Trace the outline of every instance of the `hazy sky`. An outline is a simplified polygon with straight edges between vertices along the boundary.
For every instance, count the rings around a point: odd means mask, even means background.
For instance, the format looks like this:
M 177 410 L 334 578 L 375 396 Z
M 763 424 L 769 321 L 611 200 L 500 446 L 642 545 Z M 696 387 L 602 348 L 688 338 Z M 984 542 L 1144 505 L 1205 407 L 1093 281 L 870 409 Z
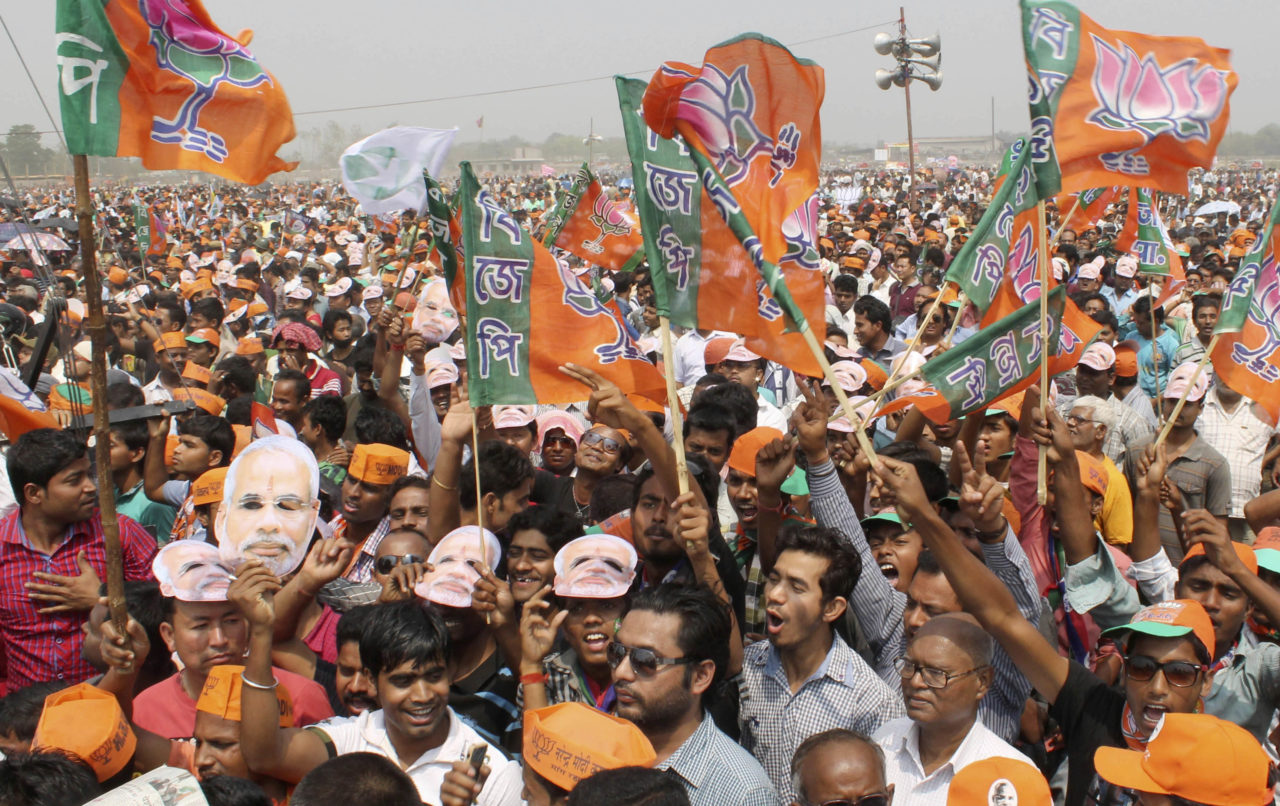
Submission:
M 538 142 L 554 131 L 586 135 L 592 117 L 598 134 L 622 135 L 612 73 L 637 71 L 646 79 L 663 60 L 676 59 L 698 64 L 707 48 L 746 30 L 765 33 L 825 67 L 827 93 L 822 115 L 825 140 L 864 143 L 906 139 L 902 90 L 880 91 L 873 82 L 874 70 L 892 63 L 871 48 L 876 31 L 892 31 L 898 4 L 791 0 L 651 0 L 645 3 L 539 0 L 535 2 L 372 0 L 204 0 L 212 16 L 226 31 L 255 30 L 252 51 L 286 88 L 300 131 L 333 120 L 371 132 L 394 123 L 460 129 L 459 143 L 480 138 L 474 121 L 483 115 L 485 139 L 519 135 Z M 941 33 L 943 88 L 935 93 L 914 82 L 912 96 L 916 136 L 989 135 L 993 96 L 997 130 L 1024 132 L 1028 126 L 1018 10 L 1014 0 L 916 0 L 905 5 L 908 26 L 914 37 Z M 1280 30 L 1280 4 L 1272 0 L 1122 0 L 1083 0 L 1079 6 L 1103 26 L 1162 34 L 1198 35 L 1216 46 L 1230 48 L 1240 80 L 1231 104 L 1231 130 L 1249 132 L 1280 118 L 1276 110 L 1274 31 Z M 54 0 L 3 3 L 1 12 L 56 118 L 58 114 L 53 46 Z M 15 123 L 32 123 L 42 130 L 51 129 L 7 39 L 0 39 L 0 75 L 5 77 L 0 110 L 0 132 Z M 308 114 L 335 108 L 454 97 L 476 96 L 349 112 Z M 587 83 L 498 94 L 477 94 L 596 77 Z

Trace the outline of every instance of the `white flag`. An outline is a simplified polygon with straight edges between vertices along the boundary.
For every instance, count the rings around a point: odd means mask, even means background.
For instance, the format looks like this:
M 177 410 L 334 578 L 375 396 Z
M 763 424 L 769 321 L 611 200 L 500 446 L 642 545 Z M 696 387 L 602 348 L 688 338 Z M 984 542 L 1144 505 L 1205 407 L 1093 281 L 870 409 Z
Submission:
M 422 176 L 424 170 L 433 175 L 437 174 L 453 142 L 457 129 L 444 130 L 415 127 L 394 127 L 376 133 L 348 147 L 340 158 L 343 185 L 349 194 L 361 203 L 365 213 L 375 215 L 410 209 L 420 213 L 426 208 L 427 192 Z

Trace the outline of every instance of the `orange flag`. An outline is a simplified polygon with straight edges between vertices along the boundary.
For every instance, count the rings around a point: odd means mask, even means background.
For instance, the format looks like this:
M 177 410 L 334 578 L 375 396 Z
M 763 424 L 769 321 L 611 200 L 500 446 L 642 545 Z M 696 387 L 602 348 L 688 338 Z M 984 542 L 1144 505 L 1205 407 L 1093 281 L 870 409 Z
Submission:
M 68 147 L 73 154 L 140 157 L 148 170 L 199 170 L 248 184 L 259 184 L 272 172 L 292 170 L 297 165 L 276 157 L 278 148 L 295 137 L 293 117 L 282 87 L 250 52 L 251 30 L 232 37 L 217 27 L 199 0 L 57 0 L 57 41 L 62 118 Z
M 644 119 L 649 128 L 668 140 L 677 133 L 715 165 L 759 240 L 765 262 L 779 264 L 789 249 L 783 233 L 784 222 L 812 197 L 818 186 L 821 143 L 819 112 L 826 91 L 823 69 L 809 60 L 799 59 L 774 40 L 753 33 L 743 35 L 708 50 L 701 68 L 677 62 L 666 62 L 655 73 L 644 96 Z
M 570 188 L 562 197 L 547 226 L 544 244 L 559 247 L 592 264 L 617 271 L 638 263 L 644 256 L 644 243 L 638 219 L 630 206 L 609 199 L 585 162 L 578 171 Z
M 1116 185 L 1132 185 L 1186 195 L 1188 171 L 1194 167 L 1209 167 L 1228 124 L 1230 96 L 1237 85 L 1228 50 L 1212 47 L 1197 37 L 1164 37 L 1106 29 L 1063 0 L 1022 0 L 1023 39 L 1031 90 L 1032 141 L 1041 196 Z

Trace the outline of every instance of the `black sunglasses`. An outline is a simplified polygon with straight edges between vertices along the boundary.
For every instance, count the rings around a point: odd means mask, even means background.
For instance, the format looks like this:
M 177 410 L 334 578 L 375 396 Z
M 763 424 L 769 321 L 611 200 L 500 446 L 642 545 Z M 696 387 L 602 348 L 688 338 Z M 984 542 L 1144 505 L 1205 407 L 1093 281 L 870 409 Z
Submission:
M 1201 673 L 1207 670 L 1206 666 L 1185 661 L 1172 661 L 1161 663 L 1148 656 L 1142 655 L 1130 655 L 1125 658 L 1126 673 L 1131 679 L 1142 682 L 1153 679 L 1157 671 L 1161 671 L 1169 685 L 1176 687 L 1189 687 L 1195 684 Z
M 621 444 L 618 440 L 604 436 L 598 432 L 589 431 L 582 437 L 582 444 L 589 445 L 600 445 L 605 452 L 612 453 L 616 453 L 620 450 Z
M 382 575 L 388 575 L 399 565 L 410 565 L 423 562 L 424 558 L 420 555 L 409 554 L 405 555 L 384 555 L 376 559 L 374 566 L 376 571 Z
M 660 667 L 675 665 L 690 664 L 696 662 L 693 658 L 670 658 L 659 656 L 651 649 L 639 647 L 632 647 L 613 641 L 607 647 L 607 661 L 611 669 L 615 669 L 621 664 L 623 660 L 630 656 L 632 667 L 638 675 L 651 676 L 657 672 Z

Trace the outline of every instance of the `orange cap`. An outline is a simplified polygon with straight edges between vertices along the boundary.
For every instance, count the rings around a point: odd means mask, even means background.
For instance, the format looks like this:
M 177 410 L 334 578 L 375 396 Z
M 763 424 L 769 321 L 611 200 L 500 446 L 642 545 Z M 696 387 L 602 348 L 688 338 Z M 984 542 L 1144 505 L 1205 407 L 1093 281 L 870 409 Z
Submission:
M 858 362 L 866 372 L 867 378 L 867 382 L 873 389 L 878 391 L 884 387 L 888 380 L 888 375 L 884 368 L 874 361 L 868 358 Z
M 773 440 L 782 438 L 784 434 L 777 429 L 764 426 L 760 426 L 742 434 L 735 441 L 727 464 L 731 468 L 749 476 L 756 476 L 756 456 L 760 449 Z
M 582 780 L 601 770 L 629 766 L 653 767 L 657 760 L 656 753 L 645 735 L 631 722 L 599 711 L 582 703 L 570 702 L 525 712 L 522 759 L 530 768 L 552 783 L 566 790 L 571 790 Z
M 261 339 L 256 337 L 251 337 L 242 339 L 238 342 L 235 352 L 236 355 L 245 356 L 255 355 L 265 352 L 263 344 Z
M 200 343 L 211 343 L 216 347 L 220 347 L 220 336 L 217 331 L 212 328 L 198 328 L 185 337 L 185 340 Z
M 1108 474 L 1105 466 L 1102 461 L 1085 452 L 1076 450 L 1076 456 L 1082 484 L 1088 489 L 1105 497 L 1108 484 Z
M 183 333 L 176 331 L 170 331 L 161 334 L 160 338 L 153 341 L 153 348 L 157 352 L 167 349 L 185 349 L 186 345 L 186 340 Z
M 232 428 L 235 436 L 235 440 L 232 452 L 232 459 L 234 460 L 244 448 L 248 446 L 253 437 L 253 430 L 251 426 L 247 425 L 233 424 Z
M 1272 803 L 1273 789 L 1268 784 L 1270 762 L 1266 753 L 1252 735 L 1242 727 L 1208 714 L 1167 713 L 1152 733 L 1144 751 L 1105 747 L 1095 750 L 1094 764 L 1098 775 L 1112 784 L 1146 793 L 1171 796 L 1198 803 L 1250 806 Z
M 1258 570 L 1258 563 L 1254 548 L 1235 541 L 1231 541 L 1231 546 L 1239 559 L 1252 573 L 1257 574 Z M 1184 566 L 1187 561 L 1197 556 L 1207 556 L 1203 543 L 1195 543 L 1185 554 L 1178 567 Z
M 216 416 L 221 414 L 226 405 L 226 400 L 206 390 L 194 387 L 189 387 L 178 393 L 175 399 L 185 395 L 190 399 L 193 404 L 207 413 Z
M 87 683 L 82 683 L 51 694 L 47 697 L 32 740 L 32 751 L 57 749 L 75 755 L 92 767 L 99 781 L 105 781 L 121 771 L 133 757 L 137 740 L 114 696 Z
M 968 764 L 955 774 L 948 790 L 947 806 L 984 806 L 997 803 L 1015 803 L 1019 806 L 1052 806 L 1052 796 L 1048 783 L 1036 767 L 1024 761 L 1001 757 L 994 757 Z
M 178 257 L 170 255 L 166 261 L 166 266 L 169 268 L 177 268 L 179 269 L 184 268 L 184 262 Z
M 1137 354 L 1135 349 L 1126 343 L 1120 343 L 1115 346 L 1114 351 L 1116 356 L 1115 371 L 1117 376 L 1126 377 L 1136 376 L 1138 373 Z
M 389 485 L 399 478 L 407 474 L 410 461 L 410 453 L 386 444 L 372 443 L 357 445 L 351 456 L 347 474 L 360 481 L 375 485 Z
M 109 282 L 116 285 L 122 285 L 128 280 L 128 273 L 122 268 L 117 266 L 110 269 L 107 276 Z
M 212 714 L 230 721 L 237 722 L 241 721 L 241 698 L 243 683 L 242 675 L 245 667 L 238 665 L 219 665 L 210 669 L 205 684 L 197 701 L 196 710 Z M 276 686 L 275 690 L 279 711 L 279 727 L 293 727 L 294 722 L 292 701 L 287 688 L 283 686 Z
M 1008 395 L 991 402 L 986 409 L 987 414 L 1005 413 L 1011 416 L 1016 420 L 1020 420 L 1023 405 L 1025 397 L 1025 392 L 1021 391 L 1016 393 Z
M 1216 643 L 1215 634 L 1212 622 L 1201 604 L 1193 600 L 1178 599 L 1157 603 L 1138 612 L 1129 623 L 1105 630 L 1103 634 L 1109 635 L 1124 632 L 1133 632 L 1160 637 L 1178 637 L 1190 635 L 1200 643 L 1205 657 L 1212 657 Z
M 724 360 L 736 339 L 730 336 L 728 337 L 718 337 L 708 340 L 704 346 L 704 359 L 703 364 L 707 366 L 712 366 L 718 364 Z
M 188 361 L 184 366 L 182 377 L 188 379 L 207 385 L 211 378 L 211 371 L 207 368 L 190 361 Z
M 193 482 L 191 487 L 192 505 L 199 506 L 220 501 L 222 497 L 224 481 L 228 468 L 224 466 L 206 471 Z
M 185 298 L 189 299 L 196 294 L 214 289 L 213 283 L 209 277 L 205 276 L 200 278 L 182 288 L 182 293 Z

